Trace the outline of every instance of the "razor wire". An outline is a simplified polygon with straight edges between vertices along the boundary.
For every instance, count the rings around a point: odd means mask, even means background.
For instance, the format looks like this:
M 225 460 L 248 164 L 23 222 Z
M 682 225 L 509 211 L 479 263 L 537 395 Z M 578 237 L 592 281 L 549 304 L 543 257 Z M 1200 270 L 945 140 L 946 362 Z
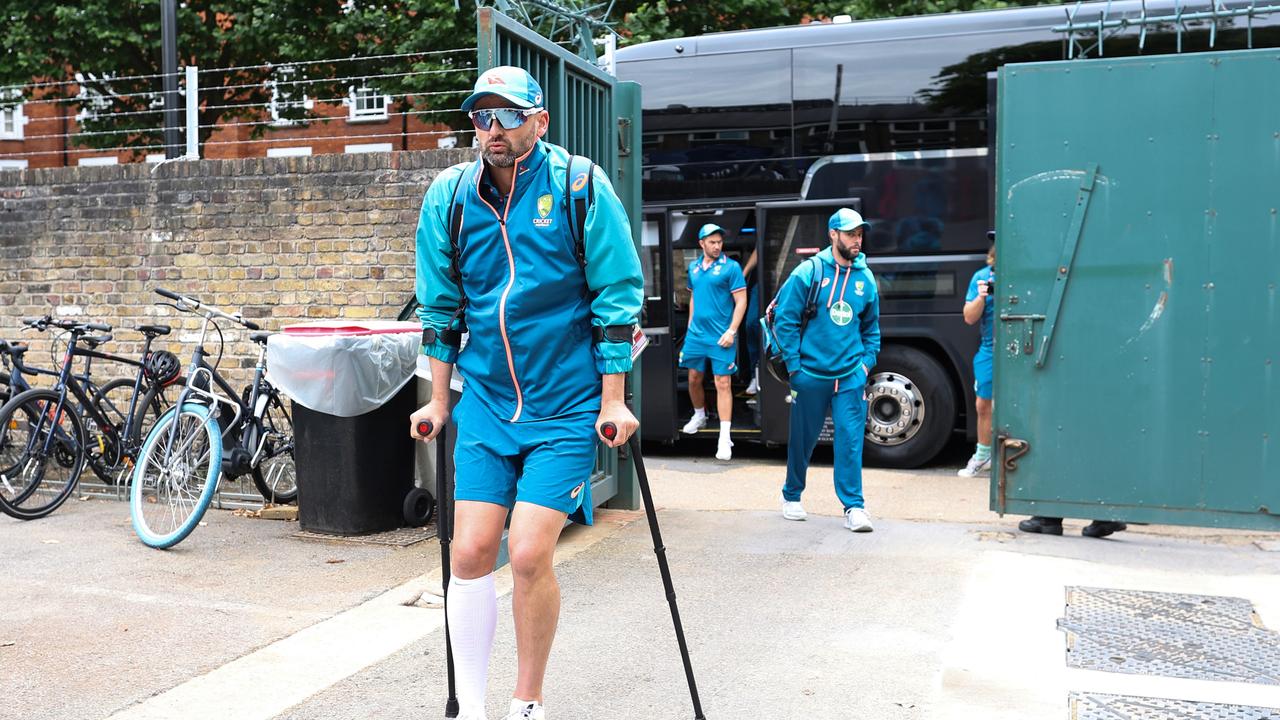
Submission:
M 83 71 L 66 80 L 43 79 L 22 85 L 0 86 L 0 162 L 31 160 L 36 167 L 84 162 L 94 155 L 121 163 L 154 158 L 155 153 L 191 155 L 191 148 L 223 148 L 216 156 L 250 157 L 263 155 L 257 145 L 306 144 L 344 140 L 355 143 L 375 138 L 408 138 L 454 136 L 457 142 L 474 131 L 457 106 L 468 91 L 475 71 L 475 47 L 457 48 L 201 68 L 184 66 L 178 73 L 122 74 Z M 186 133 L 186 143 L 165 142 L 166 123 L 163 82 L 176 76 L 179 82 L 179 134 Z M 342 147 L 316 148 L 316 154 L 344 151 Z M 369 126 L 394 122 L 396 130 Z M 310 128 L 316 123 L 325 123 L 325 132 Z M 64 162 L 49 161 L 60 154 Z

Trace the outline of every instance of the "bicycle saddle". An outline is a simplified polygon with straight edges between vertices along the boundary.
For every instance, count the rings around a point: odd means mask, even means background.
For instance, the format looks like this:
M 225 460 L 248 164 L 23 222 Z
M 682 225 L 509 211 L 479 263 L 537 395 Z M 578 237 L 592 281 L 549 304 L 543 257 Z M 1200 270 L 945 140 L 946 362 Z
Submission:
M 265 345 L 272 333 L 268 332 L 256 332 L 249 335 L 250 339 L 251 340 L 256 343 Z
M 114 338 L 110 335 L 104 335 L 100 336 L 85 336 L 80 339 L 90 349 L 95 349 L 101 345 L 111 341 Z
M 143 325 L 136 327 L 137 330 L 150 337 L 162 336 L 170 334 L 171 328 L 166 325 Z

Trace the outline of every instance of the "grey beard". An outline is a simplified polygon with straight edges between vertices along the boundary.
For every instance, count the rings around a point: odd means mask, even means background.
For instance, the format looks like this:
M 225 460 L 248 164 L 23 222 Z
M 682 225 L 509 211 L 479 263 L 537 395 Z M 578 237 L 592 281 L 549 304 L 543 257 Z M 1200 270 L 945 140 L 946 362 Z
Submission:
M 503 168 L 512 167 L 515 162 L 515 155 L 510 153 L 496 153 L 484 150 L 482 156 L 485 162 L 491 166 Z

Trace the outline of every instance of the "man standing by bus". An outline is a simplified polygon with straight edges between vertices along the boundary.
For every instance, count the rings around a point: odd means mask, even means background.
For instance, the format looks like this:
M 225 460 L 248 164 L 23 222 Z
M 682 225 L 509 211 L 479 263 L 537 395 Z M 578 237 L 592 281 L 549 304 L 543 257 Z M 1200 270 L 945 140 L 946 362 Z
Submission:
M 417 295 L 423 327 L 423 352 L 431 357 L 432 401 L 411 416 L 411 434 L 418 439 L 417 423 L 430 420 L 434 437 L 449 420 L 449 380 L 455 360 L 467 383 L 457 408 L 455 524 L 446 611 L 456 666 L 457 693 L 462 719 L 484 719 L 485 691 L 497 611 L 493 573 L 508 512 L 510 516 L 508 550 L 514 577 L 513 605 L 519 670 L 508 720 L 543 720 L 543 681 L 558 618 L 561 597 L 552 564 L 555 545 L 568 517 L 588 525 L 591 521 L 590 479 L 602 424 L 615 423 L 618 433 L 611 446 L 623 444 L 639 425 L 624 403 L 624 374 L 631 369 L 631 336 L 643 297 L 643 280 L 626 213 L 603 171 L 542 140 L 550 122 L 541 88 L 529 73 L 514 66 L 485 71 L 462 106 L 474 125 L 482 158 L 441 172 L 426 193 L 416 235 Z M 581 222 L 570 216 L 565 197 L 587 188 L 590 203 Z M 467 347 L 458 352 L 462 329 L 470 331 Z
M 964 467 L 957 474 L 962 477 L 974 477 L 980 474 L 989 474 L 991 469 L 991 452 L 993 380 L 993 308 L 995 248 L 994 232 L 988 232 L 990 243 L 984 267 L 975 272 L 971 279 L 963 308 L 963 318 L 967 325 L 979 324 L 980 346 L 973 360 L 974 382 L 977 425 L 977 444 L 975 452 Z
M 731 380 L 736 368 L 737 348 L 736 337 L 747 308 L 746 283 L 740 264 L 723 254 L 724 229 L 714 224 L 705 224 L 699 229 L 698 240 L 703 253 L 687 267 L 688 283 L 691 292 L 688 328 L 679 358 L 679 366 L 688 369 L 688 389 L 694 411 L 692 417 L 682 430 L 686 434 L 696 434 L 707 422 L 705 391 L 703 385 L 706 366 L 710 363 L 715 380 L 720 426 L 716 458 L 723 461 L 731 460 L 732 446 L 730 437 L 733 403 Z
M 789 374 L 792 393 L 786 481 L 782 491 L 782 516 L 788 520 L 804 520 L 808 516 L 801 503 L 809 462 L 828 412 L 832 415 L 834 430 L 834 489 L 844 508 L 844 527 L 855 532 L 872 532 L 873 525 L 865 509 L 862 491 L 862 453 L 866 422 L 865 384 L 880 348 L 878 287 L 862 252 L 864 233 L 870 226 L 857 211 L 843 207 L 830 216 L 828 236 L 832 245 L 795 268 L 779 292 L 775 312 L 775 335 Z

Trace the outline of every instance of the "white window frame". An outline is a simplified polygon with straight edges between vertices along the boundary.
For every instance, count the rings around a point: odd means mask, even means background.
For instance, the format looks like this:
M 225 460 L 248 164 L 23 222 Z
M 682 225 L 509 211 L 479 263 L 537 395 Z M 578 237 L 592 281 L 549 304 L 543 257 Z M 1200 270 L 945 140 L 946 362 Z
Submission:
M 26 159 L 0 159 L 0 171 L 9 170 L 20 170 L 27 169 L 29 161 Z
M 96 157 L 82 157 L 77 160 L 77 165 L 82 166 L 107 166 L 120 164 L 117 156 L 98 156 Z
M 271 119 L 271 127 L 285 127 L 308 124 L 309 120 L 305 119 L 291 119 L 280 115 L 281 110 L 291 107 L 300 107 L 308 111 L 314 109 L 314 102 L 305 91 L 301 95 L 301 100 L 294 99 L 294 89 L 298 86 L 289 80 L 296 72 L 296 68 L 289 66 L 282 66 L 275 69 L 273 78 L 265 81 L 266 87 L 270 94 L 270 99 L 267 106 Z M 289 82 L 281 88 L 280 83 Z
M 345 145 L 344 152 L 348 154 L 360 154 L 373 153 L 394 152 L 394 145 L 390 142 L 383 142 L 381 143 L 365 143 L 349 144 Z
M 365 84 L 360 86 L 350 86 L 348 96 L 344 102 L 349 108 L 348 123 L 354 123 L 382 121 L 389 119 L 390 96 L 379 94 L 376 89 Z
M 21 140 L 24 136 L 24 126 L 26 122 L 23 109 L 25 104 L 20 103 L 11 107 L 0 110 L 0 140 Z M 11 122 L 13 127 L 12 132 L 6 129 Z
M 310 146 L 297 146 L 293 147 L 276 147 L 267 149 L 267 157 L 291 157 L 312 156 L 312 149 Z

